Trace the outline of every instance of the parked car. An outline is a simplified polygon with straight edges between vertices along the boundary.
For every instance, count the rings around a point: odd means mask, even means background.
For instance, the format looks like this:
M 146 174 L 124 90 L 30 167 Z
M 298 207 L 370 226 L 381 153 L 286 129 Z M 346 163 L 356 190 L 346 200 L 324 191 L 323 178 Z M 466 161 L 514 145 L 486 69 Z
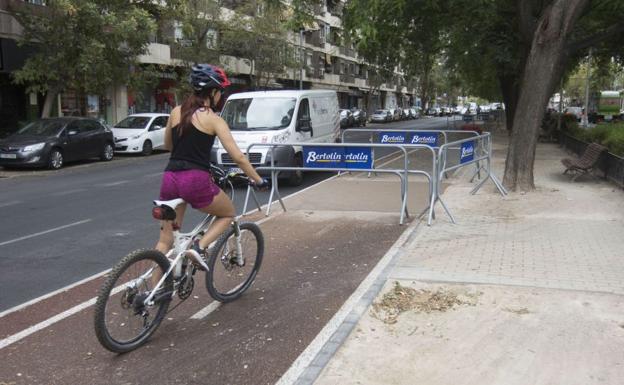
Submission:
M 365 111 L 354 107 L 351 110 L 354 120 L 354 125 L 357 126 L 366 126 L 367 119 L 367 115 Z
M 393 121 L 397 121 L 400 120 L 400 116 L 399 109 L 397 108 L 393 108 L 389 109 Z
M 47 167 L 53 169 L 59 169 L 67 162 L 98 157 L 102 160 L 109 161 L 113 158 L 113 135 L 111 131 L 95 119 L 71 117 L 40 119 L 27 125 L 14 134 L 0 141 L 0 166 L 22 166 Z
M 127 117 L 115 125 L 112 129 L 115 142 L 115 151 L 121 153 L 141 153 L 144 155 L 150 155 L 154 149 L 164 145 L 164 135 L 165 129 L 169 116 L 168 114 L 154 113 L 144 113 L 140 114 L 134 114 Z
M 345 128 L 352 127 L 354 124 L 354 117 L 351 111 L 347 109 L 341 109 L 340 112 L 340 126 L 341 128 Z
M 388 110 L 383 109 L 381 110 L 376 110 L 371 116 L 371 122 L 389 122 L 393 119 L 390 111 Z
M 333 143 L 340 139 L 340 117 L 337 92 L 329 90 L 280 90 L 278 91 L 258 91 L 237 93 L 230 95 L 223 108 L 221 116 L 229 126 L 236 144 L 245 152 L 251 143 Z M 247 155 L 253 166 L 271 166 L 271 154 L 274 154 L 275 165 L 287 167 L 292 166 L 299 167 L 303 165 L 303 149 L 299 146 L 280 146 L 272 152 L 270 148 L 256 147 Z M 214 163 L 227 167 L 237 165 L 217 139 L 210 158 Z M 303 181 L 303 171 L 281 172 L 279 176 L 287 179 L 290 185 L 300 185 Z M 261 175 L 270 175 L 269 171 L 261 171 Z

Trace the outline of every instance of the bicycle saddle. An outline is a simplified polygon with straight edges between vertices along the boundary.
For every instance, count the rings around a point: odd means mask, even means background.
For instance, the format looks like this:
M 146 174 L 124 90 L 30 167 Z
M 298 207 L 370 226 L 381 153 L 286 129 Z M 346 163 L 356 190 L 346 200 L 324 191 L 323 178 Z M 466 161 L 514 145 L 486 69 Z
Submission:
M 176 215 L 175 208 L 184 202 L 184 200 L 180 198 L 165 201 L 155 200 L 154 199 L 153 203 L 156 207 L 152 208 L 152 215 L 155 219 L 164 220 L 168 220 L 172 221 L 176 219 Z

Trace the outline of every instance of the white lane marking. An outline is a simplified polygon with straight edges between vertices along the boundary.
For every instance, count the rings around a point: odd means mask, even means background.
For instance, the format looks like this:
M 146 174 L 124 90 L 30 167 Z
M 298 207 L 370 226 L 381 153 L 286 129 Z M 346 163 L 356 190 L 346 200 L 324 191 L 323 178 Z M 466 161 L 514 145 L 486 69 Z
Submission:
M 275 385 L 287 385 L 294 384 L 305 370 L 312 362 L 324 346 L 351 312 L 358 304 L 363 295 L 367 292 L 388 265 L 399 254 L 403 252 L 403 247 L 418 227 L 419 221 L 415 221 L 402 234 L 353 293 L 308 346 L 299 356 L 281 378 L 277 381 Z
M 93 219 L 88 219 L 76 222 L 44 231 L 32 234 L 11 240 L 0 243 L 0 246 L 2 246 L 20 241 L 34 237 L 63 229 L 70 227 L 75 226 L 86 223 L 91 221 Z
M 0 350 L 32 334 L 66 318 L 83 310 L 95 304 L 98 297 L 94 297 L 86 301 L 69 309 L 50 318 L 12 335 L 4 339 L 0 340 Z M 112 290 L 110 295 L 114 295 L 120 292 L 126 286 L 122 285 L 119 285 Z
M 48 319 L 30 327 L 10 336 L 0 341 L 0 350 L 32 334 L 53 324 L 78 312 L 96 303 L 96 298 L 93 298 L 69 309 Z
M 87 190 L 83 188 L 78 188 L 80 189 L 69 190 L 52 194 L 54 196 L 60 196 L 72 194 L 74 193 L 87 191 Z
M 217 309 L 221 306 L 221 302 L 215 301 L 213 301 L 213 302 L 190 317 L 190 319 L 196 319 L 200 320 L 204 318 Z
M 17 200 L 15 201 L 11 201 L 4 203 L 0 204 L 0 208 L 9 206 L 17 204 L 22 203 L 22 201 Z
M 81 280 L 64 287 L 41 296 L 6 310 L 0 313 L 0 318 L 12 313 L 20 310 L 41 301 L 60 293 L 65 292 L 75 287 L 92 280 L 100 277 L 106 274 L 112 270 L 108 269 Z
M 163 174 L 162 170 L 161 172 L 155 173 L 147 174 L 142 177 L 146 178 L 149 178 L 158 176 L 162 176 Z
M 97 186 L 102 187 L 109 187 L 116 186 L 124 184 L 131 182 L 127 180 L 123 180 L 121 181 L 114 182 L 102 184 L 97 185 Z

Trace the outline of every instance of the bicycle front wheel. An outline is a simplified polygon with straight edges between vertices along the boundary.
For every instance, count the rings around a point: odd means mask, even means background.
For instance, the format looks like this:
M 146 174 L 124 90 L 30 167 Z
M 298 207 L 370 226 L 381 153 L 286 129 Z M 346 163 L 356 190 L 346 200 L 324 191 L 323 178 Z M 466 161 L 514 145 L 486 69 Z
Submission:
M 125 257 L 112 269 L 97 298 L 95 308 L 94 323 L 96 336 L 103 347 L 113 352 L 124 353 L 135 349 L 144 343 L 155 331 L 165 315 L 172 297 L 173 283 L 171 276 L 168 276 L 154 298 L 153 304 L 148 306 L 143 303 L 169 267 L 169 261 L 163 254 L 156 250 L 138 250 Z
M 253 283 L 261 264 L 264 251 L 264 240 L 261 230 L 256 224 L 247 222 L 239 224 L 240 232 L 239 240 L 242 252 L 242 261 L 238 258 L 236 245 L 237 239 L 234 228 L 231 228 L 222 235 L 213 248 L 208 259 L 209 270 L 206 274 L 206 286 L 208 291 L 213 298 L 221 302 L 230 302 L 240 297 Z

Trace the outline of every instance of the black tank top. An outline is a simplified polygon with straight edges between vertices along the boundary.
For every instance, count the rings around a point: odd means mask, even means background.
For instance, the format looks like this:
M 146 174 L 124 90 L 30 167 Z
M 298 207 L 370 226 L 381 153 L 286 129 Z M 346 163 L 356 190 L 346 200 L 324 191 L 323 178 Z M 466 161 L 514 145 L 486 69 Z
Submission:
M 179 125 L 173 126 L 171 130 L 173 146 L 169 162 L 165 170 L 170 171 L 193 169 L 200 169 L 210 171 L 210 160 L 211 152 L 215 139 L 215 135 L 211 135 L 198 130 L 193 124 L 181 137 L 179 134 Z

